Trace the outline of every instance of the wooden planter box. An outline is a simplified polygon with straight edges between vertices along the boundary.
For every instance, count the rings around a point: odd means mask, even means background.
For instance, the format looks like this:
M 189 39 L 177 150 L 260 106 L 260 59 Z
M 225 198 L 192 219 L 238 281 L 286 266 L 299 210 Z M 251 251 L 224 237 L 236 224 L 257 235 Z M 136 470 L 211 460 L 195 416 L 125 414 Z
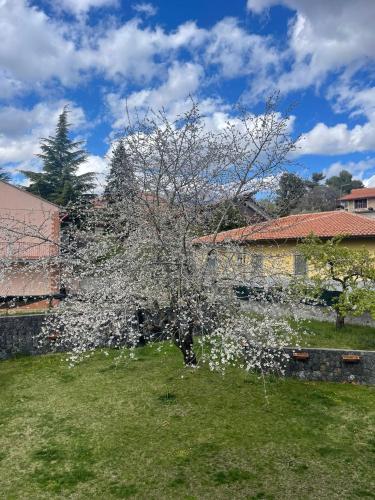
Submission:
M 52 334 L 47 337 L 49 341 L 53 341 L 52 342 L 57 340 L 60 336 L 61 335 L 56 334 Z
M 308 352 L 293 352 L 293 356 L 292 354 L 293 359 L 294 359 L 302 361 L 308 360 L 310 356 Z
M 361 357 L 358 355 L 342 355 L 342 361 L 346 363 L 357 363 L 361 361 Z

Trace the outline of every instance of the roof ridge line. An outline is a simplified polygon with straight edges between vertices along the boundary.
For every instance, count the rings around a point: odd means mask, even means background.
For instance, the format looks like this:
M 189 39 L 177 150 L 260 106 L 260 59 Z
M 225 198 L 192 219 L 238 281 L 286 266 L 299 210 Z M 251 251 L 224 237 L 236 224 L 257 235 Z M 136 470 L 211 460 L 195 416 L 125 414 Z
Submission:
M 9 182 L 2 180 L 0 180 L 0 182 L 5 184 L 25 194 L 27 194 L 38 199 L 39 200 L 51 205 L 59 209 L 60 211 L 62 208 L 62 207 L 40 196 L 25 190 Z

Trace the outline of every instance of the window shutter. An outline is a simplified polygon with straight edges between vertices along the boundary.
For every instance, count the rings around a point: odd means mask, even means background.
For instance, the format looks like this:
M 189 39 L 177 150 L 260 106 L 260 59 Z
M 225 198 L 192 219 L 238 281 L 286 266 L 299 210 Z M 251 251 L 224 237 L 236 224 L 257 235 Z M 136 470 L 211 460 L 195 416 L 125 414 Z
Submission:
M 251 267 L 253 272 L 256 273 L 261 274 L 263 271 L 263 255 L 261 254 L 252 254 L 251 257 Z
M 294 274 L 297 275 L 306 275 L 307 273 L 307 264 L 306 260 L 304 256 L 300 254 L 295 254 L 294 259 Z

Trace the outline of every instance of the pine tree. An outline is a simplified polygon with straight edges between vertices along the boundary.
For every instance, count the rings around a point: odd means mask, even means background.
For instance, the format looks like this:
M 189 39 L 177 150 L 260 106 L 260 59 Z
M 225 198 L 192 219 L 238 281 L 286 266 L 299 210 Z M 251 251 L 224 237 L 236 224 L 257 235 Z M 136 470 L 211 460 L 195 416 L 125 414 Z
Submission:
M 286 172 L 281 177 L 279 183 L 279 187 L 276 192 L 277 196 L 276 200 L 276 204 L 278 215 L 282 217 L 290 214 L 297 206 L 300 199 L 306 193 L 306 188 L 304 180 L 299 176 L 295 174 Z
M 94 173 L 86 173 L 81 175 L 77 175 L 77 171 L 80 165 L 87 160 L 87 153 L 82 147 L 83 141 L 73 141 L 69 138 L 68 107 L 65 106 L 58 120 L 55 136 L 51 136 L 41 139 L 41 147 L 42 153 L 36 155 L 43 160 L 43 167 L 42 172 L 22 171 L 31 181 L 30 185 L 27 190 L 61 206 L 65 206 L 82 198 L 88 191 L 94 187 L 93 179 Z
M 133 196 L 135 189 L 135 178 L 133 170 L 129 164 L 123 140 L 120 139 L 113 149 L 110 161 L 110 170 L 107 179 L 107 183 L 105 191 L 105 196 L 110 200 L 114 200 Z
M 4 171 L 3 168 L 0 167 L 0 181 L 10 182 L 10 178 L 7 172 Z

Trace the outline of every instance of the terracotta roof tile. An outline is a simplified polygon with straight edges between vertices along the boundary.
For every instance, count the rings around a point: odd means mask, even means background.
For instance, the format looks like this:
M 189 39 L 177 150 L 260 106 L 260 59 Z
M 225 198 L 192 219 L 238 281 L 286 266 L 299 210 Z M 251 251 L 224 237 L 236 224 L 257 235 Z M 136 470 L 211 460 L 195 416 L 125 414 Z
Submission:
M 348 201 L 358 199 L 371 198 L 375 198 L 375 188 L 361 188 L 359 189 L 353 189 L 350 194 L 343 196 L 339 199 L 342 201 Z
M 316 236 L 326 238 L 343 235 L 351 237 L 375 237 L 375 221 L 360 215 L 353 214 L 345 211 L 332 211 L 326 212 L 293 215 L 241 228 L 218 233 L 215 240 L 216 243 L 234 241 L 244 242 L 246 241 L 279 240 L 292 240 L 304 238 L 313 233 Z M 194 243 L 214 243 L 214 235 L 208 235 L 194 239 Z
M 39 241 L 31 242 L 27 243 L 23 242 L 18 242 L 11 244 L 7 242 L 0 241 L 0 258 L 3 259 L 10 258 L 16 260 L 20 259 L 27 260 L 32 260 L 57 256 L 59 252 L 59 246 L 52 243 L 42 243 Z

